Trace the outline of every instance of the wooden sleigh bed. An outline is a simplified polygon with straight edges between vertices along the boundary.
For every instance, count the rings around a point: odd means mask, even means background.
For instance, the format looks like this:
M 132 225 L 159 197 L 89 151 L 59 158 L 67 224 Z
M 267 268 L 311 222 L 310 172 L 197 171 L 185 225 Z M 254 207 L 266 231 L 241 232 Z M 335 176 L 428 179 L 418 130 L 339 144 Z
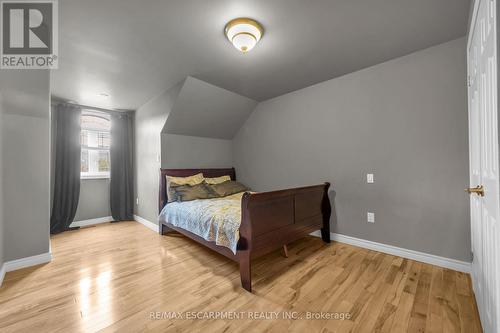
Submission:
M 229 248 L 217 245 L 189 231 L 174 226 L 167 222 L 160 222 L 159 232 L 163 235 L 168 232 L 174 230 L 239 263 L 242 288 L 250 292 L 252 288 L 251 277 L 251 260 L 280 248 L 289 243 L 304 237 L 314 231 L 321 230 L 321 235 L 324 242 L 330 243 L 330 232 L 329 223 L 331 212 L 330 202 L 328 197 L 329 183 L 319 185 L 256 193 L 245 193 L 242 198 L 241 205 L 241 224 L 239 230 L 240 236 L 235 255 Z M 217 177 L 229 175 L 232 180 L 236 180 L 235 169 L 160 169 L 159 211 L 161 212 L 167 203 L 167 191 L 166 176 L 186 177 L 201 173 L 206 177 Z

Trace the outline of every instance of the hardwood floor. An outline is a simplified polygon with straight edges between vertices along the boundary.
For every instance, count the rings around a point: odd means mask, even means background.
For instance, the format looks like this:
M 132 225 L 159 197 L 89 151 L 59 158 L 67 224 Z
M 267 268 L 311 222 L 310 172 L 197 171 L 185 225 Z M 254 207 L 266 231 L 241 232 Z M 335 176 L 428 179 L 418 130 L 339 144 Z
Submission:
M 235 263 L 179 235 L 161 236 L 135 222 L 105 224 L 62 234 L 52 237 L 53 261 L 48 264 L 8 273 L 0 290 L 0 332 L 133 332 L 146 331 L 169 332 L 232 332 L 236 331 L 309 332 L 481 332 L 469 276 L 466 274 L 339 243 L 325 244 L 319 238 L 309 237 L 288 245 L 289 258 L 284 258 L 279 250 L 253 262 L 254 293 L 250 294 L 240 287 L 239 270 Z M 226 316 L 221 319 L 194 319 L 205 316 Z M 306 319 L 307 313 L 324 317 Z

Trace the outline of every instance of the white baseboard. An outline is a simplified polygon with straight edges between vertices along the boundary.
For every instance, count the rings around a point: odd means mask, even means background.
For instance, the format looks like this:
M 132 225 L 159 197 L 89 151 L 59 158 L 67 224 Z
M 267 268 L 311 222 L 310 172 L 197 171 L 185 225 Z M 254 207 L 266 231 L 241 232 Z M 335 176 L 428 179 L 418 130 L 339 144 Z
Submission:
M 457 260 L 438 256 L 430 254 L 398 247 L 370 241 L 353 237 L 335 233 L 330 233 L 330 239 L 334 241 L 364 248 L 397 256 L 446 268 L 466 273 L 470 273 L 471 269 L 471 264 L 467 262 Z M 320 231 L 316 231 L 310 235 L 321 237 Z
M 134 220 L 142 224 L 148 228 L 158 233 L 159 231 L 159 225 L 145 219 L 137 215 L 134 215 Z
M 2 263 L 1 267 L 0 265 L 0 288 L 2 284 L 5 276 L 6 271 L 5 270 L 5 264 Z
M 50 252 L 42 254 L 24 258 L 19 259 L 5 262 L 4 265 L 5 272 L 9 272 L 20 269 L 41 264 L 47 263 L 52 260 L 52 256 Z
M 398 247 L 375 242 L 335 233 L 330 233 L 330 238 L 331 240 L 352 245 L 405 258 L 430 264 L 466 273 L 470 273 L 471 267 L 470 263 L 453 259 L 438 256 L 430 254 Z M 134 219 L 148 228 L 158 233 L 158 225 L 134 214 Z M 317 237 L 321 237 L 320 231 L 317 231 L 310 234 Z
M 77 221 L 72 222 L 70 226 L 71 227 L 81 227 L 103 223 L 107 223 L 113 221 L 113 217 L 111 216 L 106 216 L 108 217 L 104 217 L 92 219 Z

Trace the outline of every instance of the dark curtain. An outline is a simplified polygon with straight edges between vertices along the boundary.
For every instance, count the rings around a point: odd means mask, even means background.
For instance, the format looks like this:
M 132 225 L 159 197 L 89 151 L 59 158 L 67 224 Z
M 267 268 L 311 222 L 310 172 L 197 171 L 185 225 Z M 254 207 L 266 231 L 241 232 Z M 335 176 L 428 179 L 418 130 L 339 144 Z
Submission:
M 52 234 L 59 233 L 70 229 L 69 226 L 73 221 L 77 210 L 80 193 L 80 179 L 81 149 L 80 140 L 81 126 L 80 121 L 81 109 L 78 107 L 62 104 L 55 108 L 56 123 L 55 164 L 54 185 L 53 204 L 50 225 L 50 230 Z
M 117 221 L 133 220 L 133 196 L 134 194 L 133 183 L 133 119 L 131 113 L 121 113 L 123 114 L 115 113 L 111 115 L 111 136 L 110 159 L 111 164 L 110 177 L 110 206 L 113 219 Z

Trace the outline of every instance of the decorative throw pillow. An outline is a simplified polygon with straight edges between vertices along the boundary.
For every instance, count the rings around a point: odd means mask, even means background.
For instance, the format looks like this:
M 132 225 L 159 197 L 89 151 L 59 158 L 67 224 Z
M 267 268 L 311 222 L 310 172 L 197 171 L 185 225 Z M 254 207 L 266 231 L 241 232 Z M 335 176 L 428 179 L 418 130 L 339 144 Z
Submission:
M 212 178 L 205 178 L 205 182 L 208 184 L 218 184 L 223 183 L 227 181 L 231 181 L 231 177 L 228 175 L 224 175 L 224 176 Z
M 198 199 L 205 199 L 216 198 L 217 194 L 213 192 L 205 182 L 194 185 L 184 185 L 172 186 L 172 190 L 174 191 L 173 198 L 174 196 L 175 201 L 179 202 L 190 201 Z M 172 185 L 178 185 L 173 183 Z
M 242 184 L 236 181 L 228 181 L 218 184 L 208 185 L 219 197 L 223 197 L 242 192 L 250 190 L 249 189 L 249 188 Z
M 204 178 L 202 173 L 199 173 L 192 176 L 186 177 L 182 177 L 166 176 L 166 188 L 168 200 L 168 202 L 172 202 L 177 200 L 174 197 L 175 193 L 171 188 L 173 183 L 177 186 L 184 185 L 191 185 L 191 186 L 199 184 L 203 182 Z

